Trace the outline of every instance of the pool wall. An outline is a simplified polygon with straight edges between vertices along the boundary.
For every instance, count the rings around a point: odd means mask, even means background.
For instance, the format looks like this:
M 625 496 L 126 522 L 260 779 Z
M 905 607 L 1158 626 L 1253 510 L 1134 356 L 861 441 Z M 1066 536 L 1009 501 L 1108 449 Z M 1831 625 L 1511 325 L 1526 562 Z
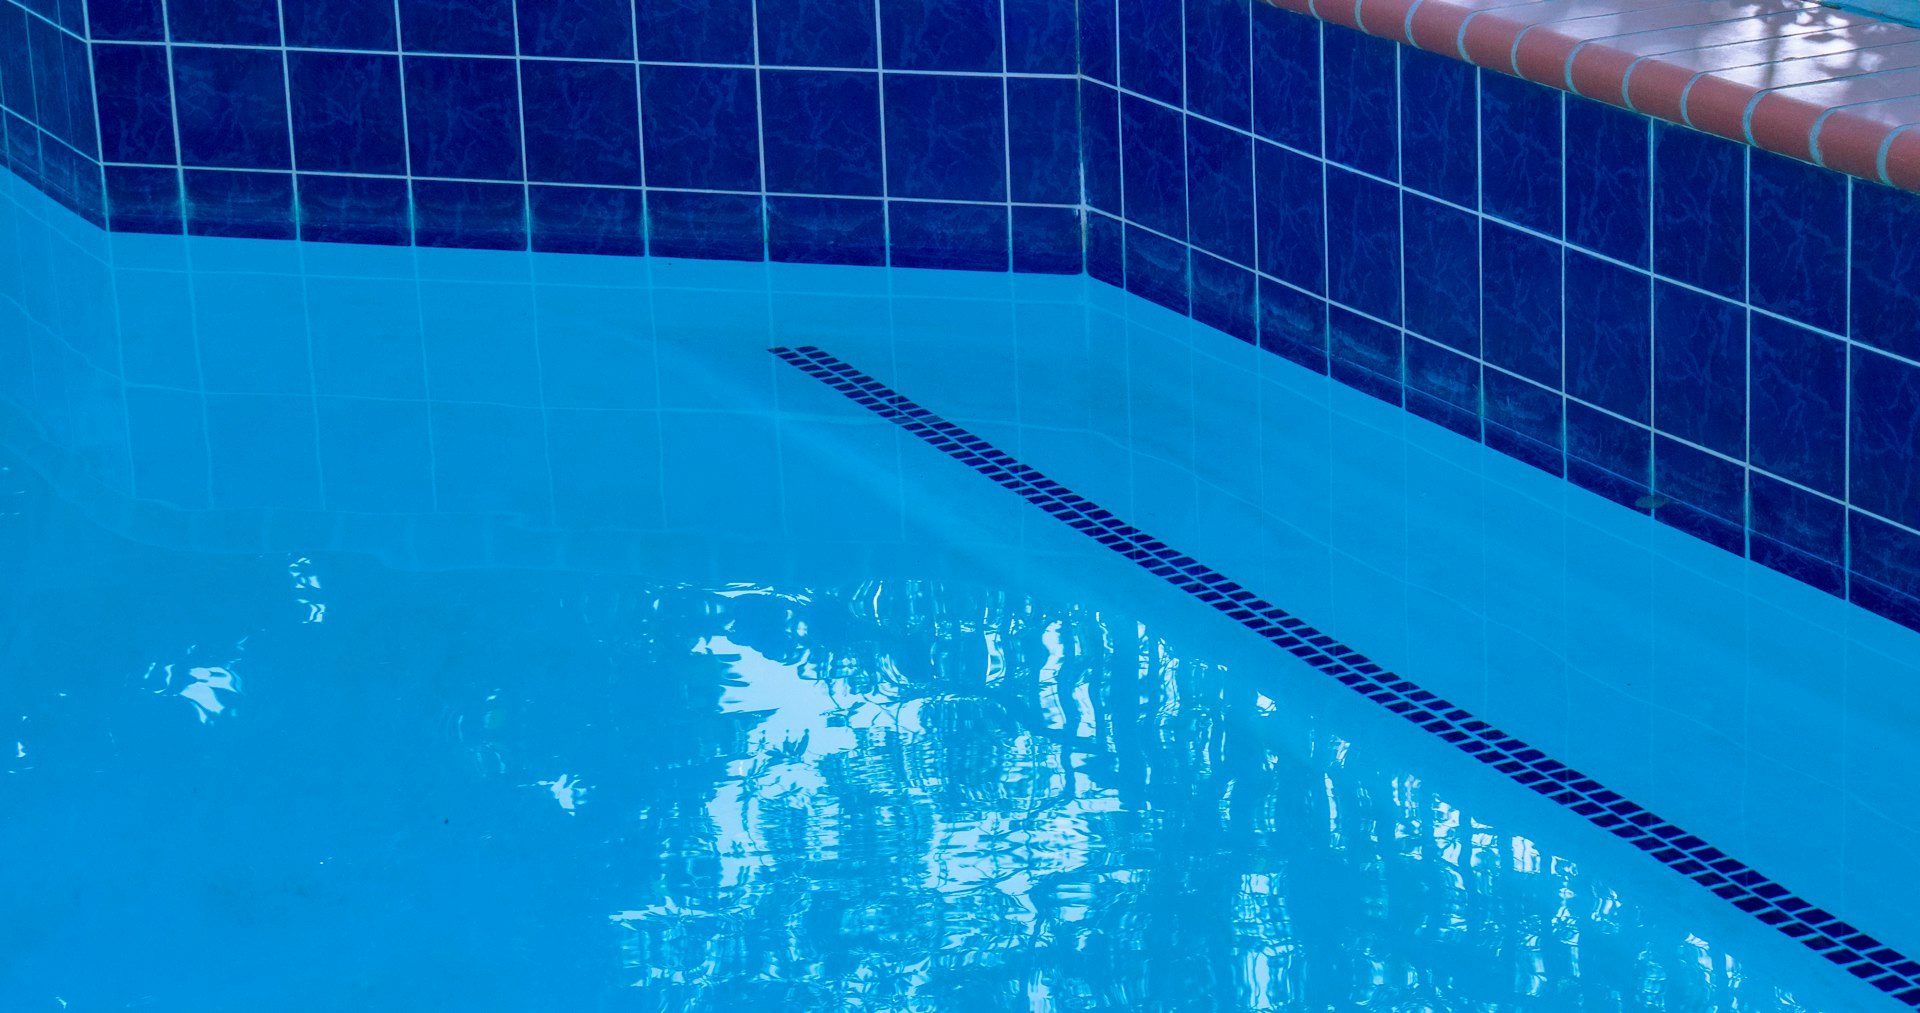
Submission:
M 1307 16 L 1244 0 L 1082 0 L 1075 9 L 1045 0 L 824 0 L 788 5 L 530 0 L 449 4 L 246 0 L 230 8 L 122 0 L 30 9 L 8 0 L 0 33 L 9 166 L 83 216 L 116 230 L 391 244 L 1072 273 L 1085 272 L 1247 340 L 1767 566 L 1920 629 L 1920 256 L 1920 197 Z M 1815 38 L 1879 28 L 1829 24 L 1789 3 Z M 1900 142 L 1920 136 L 1892 126 L 1880 146 L 1882 179 Z M 1324 18 L 1362 22 L 1360 7 Z

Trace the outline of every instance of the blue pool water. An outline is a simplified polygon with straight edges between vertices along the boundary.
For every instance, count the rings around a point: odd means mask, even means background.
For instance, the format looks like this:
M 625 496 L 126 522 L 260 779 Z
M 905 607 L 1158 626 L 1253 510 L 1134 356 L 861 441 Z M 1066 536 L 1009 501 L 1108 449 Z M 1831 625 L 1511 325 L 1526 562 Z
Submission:
M 1904 954 L 1920 953 L 1911 776 L 1920 766 L 1920 637 L 1286 363 L 1086 279 L 470 253 L 67 233 L 43 206 L 8 206 L 0 223 L 0 719 L 0 858 L 10 870 L 0 925 L 0 1009 L 940 1010 L 1895 1009 L 1877 990 L 1635 848 L 1344 686 L 767 350 L 816 345 L 1363 654 L 1586 773 Z

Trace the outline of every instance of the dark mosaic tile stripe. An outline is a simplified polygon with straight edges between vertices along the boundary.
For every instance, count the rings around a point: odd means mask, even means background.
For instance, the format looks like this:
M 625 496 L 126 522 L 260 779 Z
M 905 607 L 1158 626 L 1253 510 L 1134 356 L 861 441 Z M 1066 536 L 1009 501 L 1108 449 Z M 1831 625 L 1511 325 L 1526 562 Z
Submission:
M 1920 1009 L 1920 964 L 1791 892 L 1750 867 L 1592 779 L 1411 682 L 1385 670 L 1360 653 L 1261 598 L 1216 571 L 1166 545 L 955 424 L 944 419 L 816 346 L 771 348 L 773 354 L 976 471 L 1333 678 L 1522 785 L 1576 813 L 1907 1006 Z

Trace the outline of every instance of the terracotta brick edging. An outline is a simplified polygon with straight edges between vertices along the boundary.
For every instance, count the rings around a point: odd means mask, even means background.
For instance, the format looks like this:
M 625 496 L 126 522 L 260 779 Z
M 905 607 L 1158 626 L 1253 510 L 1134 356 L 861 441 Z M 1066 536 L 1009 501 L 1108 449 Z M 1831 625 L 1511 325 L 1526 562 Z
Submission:
M 1920 86 L 1920 29 L 1795 0 L 1267 0 L 1276 6 L 1839 171 L 1920 193 Z

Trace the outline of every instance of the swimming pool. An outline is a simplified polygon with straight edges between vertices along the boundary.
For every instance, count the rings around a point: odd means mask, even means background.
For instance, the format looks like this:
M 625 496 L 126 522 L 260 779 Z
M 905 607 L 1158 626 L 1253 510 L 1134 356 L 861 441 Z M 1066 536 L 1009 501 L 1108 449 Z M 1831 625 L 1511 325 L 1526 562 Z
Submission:
M 1914 975 L 1913 819 L 1904 811 L 1920 636 L 1259 350 L 1088 279 L 64 233 L 48 202 L 25 193 L 6 212 L 4 441 L 8 759 L 0 851 L 21 878 L 0 936 L 0 1004 L 9 1008 L 312 1009 L 1278 1009 L 1309 1005 L 1872 1009 Z

